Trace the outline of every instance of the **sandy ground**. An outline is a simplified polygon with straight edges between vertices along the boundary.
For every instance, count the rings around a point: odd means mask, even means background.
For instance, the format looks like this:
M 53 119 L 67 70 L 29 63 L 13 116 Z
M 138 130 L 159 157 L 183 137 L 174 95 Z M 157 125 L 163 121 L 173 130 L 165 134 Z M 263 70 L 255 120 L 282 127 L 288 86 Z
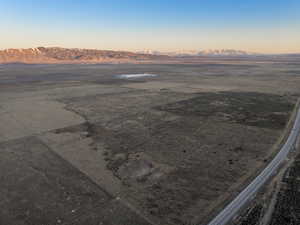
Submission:
M 216 210 L 239 190 L 251 176 L 265 165 L 274 153 L 272 147 L 282 132 L 295 102 L 300 93 L 300 71 L 298 63 L 252 63 L 246 64 L 227 64 L 158 65 L 0 65 L 0 165 L 1 169 L 0 206 L 5 209 L 0 214 L 0 224 L 99 224 L 204 224 Z M 156 74 L 159 76 L 126 79 L 120 78 L 119 74 L 137 74 L 142 73 Z

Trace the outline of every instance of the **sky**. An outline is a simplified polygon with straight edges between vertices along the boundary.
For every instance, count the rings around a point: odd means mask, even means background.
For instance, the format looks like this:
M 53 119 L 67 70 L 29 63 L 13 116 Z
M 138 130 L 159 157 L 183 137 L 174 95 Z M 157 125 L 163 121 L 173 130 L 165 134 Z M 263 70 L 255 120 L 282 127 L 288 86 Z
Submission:
M 173 51 L 215 49 L 234 49 L 262 53 L 300 53 L 300 0 L 0 0 L 0 49 L 13 48 L 28 48 L 42 46 L 55 46 L 75 48 L 87 48 L 138 51 L 143 50 Z

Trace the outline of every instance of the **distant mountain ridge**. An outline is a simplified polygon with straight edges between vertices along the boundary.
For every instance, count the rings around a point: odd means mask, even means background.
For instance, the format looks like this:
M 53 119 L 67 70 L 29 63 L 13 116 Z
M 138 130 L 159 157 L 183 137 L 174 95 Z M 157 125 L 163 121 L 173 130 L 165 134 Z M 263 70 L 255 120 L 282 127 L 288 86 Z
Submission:
M 257 55 L 261 55 L 263 54 L 254 53 L 241 50 L 227 49 L 210 49 L 208 50 L 198 50 L 200 51 L 194 50 L 190 50 L 184 51 L 186 50 L 180 51 L 169 52 L 153 51 L 152 50 L 138 51 L 137 53 L 149 54 L 160 55 L 176 56 L 180 57 L 185 56 L 246 56 Z
M 38 48 L 18 49 L 12 49 L 0 50 L 0 64 L 24 63 L 27 64 L 86 64 L 121 63 L 188 63 L 188 60 L 201 60 L 205 57 L 209 58 L 214 57 L 219 59 L 222 58 L 228 58 L 228 59 L 236 57 L 241 58 L 246 58 L 259 56 L 273 58 L 292 57 L 297 60 L 300 58 L 300 54 L 295 53 L 293 54 L 264 54 L 252 53 L 240 50 L 227 49 L 215 50 L 187 51 L 165 52 L 148 50 L 135 52 L 88 49 L 69 48 L 51 47 L 36 47 Z
M 39 48 L 21 49 L 8 49 L 0 51 L 0 63 L 65 63 L 121 63 L 132 62 L 132 63 L 141 61 L 154 60 L 166 58 L 166 56 L 155 55 L 122 51 L 99 50 L 91 49 L 64 48 L 56 47 L 37 47 Z

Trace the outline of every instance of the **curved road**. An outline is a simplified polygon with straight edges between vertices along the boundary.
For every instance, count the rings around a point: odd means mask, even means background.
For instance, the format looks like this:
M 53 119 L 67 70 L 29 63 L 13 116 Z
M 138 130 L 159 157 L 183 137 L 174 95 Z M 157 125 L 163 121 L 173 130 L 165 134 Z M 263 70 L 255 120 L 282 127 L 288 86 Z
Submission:
M 296 118 L 293 127 L 287 140 L 280 150 L 276 156 L 262 172 L 244 189 L 241 193 L 214 218 L 208 225 L 223 225 L 227 224 L 231 220 L 232 220 L 234 216 L 238 214 L 239 210 L 246 205 L 246 203 L 250 201 L 255 195 L 260 187 L 274 174 L 279 167 L 281 163 L 285 160 L 288 154 L 293 148 L 299 134 L 300 128 L 300 111 L 298 108 L 297 111 Z

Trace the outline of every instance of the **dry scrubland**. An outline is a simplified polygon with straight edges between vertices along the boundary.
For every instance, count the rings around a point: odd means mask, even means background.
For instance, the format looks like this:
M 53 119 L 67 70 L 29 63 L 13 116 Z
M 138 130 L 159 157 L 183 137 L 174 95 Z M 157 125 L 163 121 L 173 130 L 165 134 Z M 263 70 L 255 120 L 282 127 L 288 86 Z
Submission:
M 272 147 L 281 135 L 300 92 L 300 63 L 294 62 L 228 62 L 220 63 L 177 65 L 21 65 L 0 65 L 0 123 L 5 125 L 0 127 L 0 200 L 1 209 L 0 224 L 140 224 L 205 224 L 218 209 L 246 184 L 248 179 L 265 166 L 275 152 Z M 145 73 L 157 74 L 157 77 L 130 79 L 120 79 L 115 75 Z

